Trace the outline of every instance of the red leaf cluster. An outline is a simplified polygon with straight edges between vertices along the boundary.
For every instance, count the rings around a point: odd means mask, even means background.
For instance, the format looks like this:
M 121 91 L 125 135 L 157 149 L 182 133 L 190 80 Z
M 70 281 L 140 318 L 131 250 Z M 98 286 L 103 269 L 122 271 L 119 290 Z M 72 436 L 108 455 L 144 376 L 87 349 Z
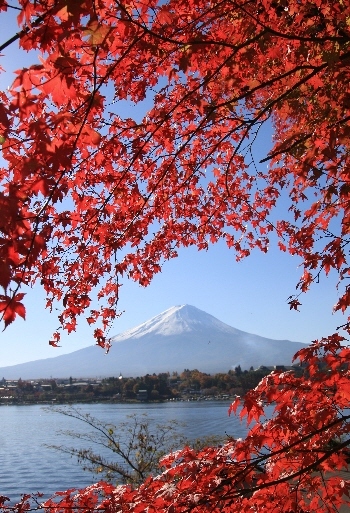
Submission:
M 14 297 L 22 285 L 40 280 L 47 294 L 49 306 L 70 294 L 59 319 L 63 329 L 75 330 L 78 317 L 85 313 L 89 323 L 100 321 L 104 331 L 117 314 L 118 278 L 129 277 L 146 286 L 165 260 L 176 256 L 178 247 L 196 245 L 200 250 L 223 238 L 239 259 L 249 255 L 253 248 L 268 251 L 270 231 L 276 232 L 280 249 L 301 256 L 305 268 L 298 286 L 303 293 L 322 272 L 337 271 L 341 283 L 348 277 L 349 187 L 348 181 L 350 128 L 349 53 L 349 7 L 342 1 L 311 4 L 307 1 L 261 0 L 256 6 L 229 2 L 191 4 L 183 1 L 162 3 L 155 0 L 125 5 L 105 0 L 98 3 L 62 1 L 54 2 L 21 0 L 18 18 L 20 32 L 0 46 L 4 52 L 18 39 L 21 48 L 37 50 L 41 61 L 19 70 L 9 91 L 0 94 L 0 132 L 4 165 L 0 172 L 1 237 L 0 254 L 0 282 L 6 297 Z M 265 123 L 274 125 L 274 146 L 261 161 L 269 164 L 251 163 L 256 136 Z M 290 196 L 290 212 L 276 222 L 271 216 L 284 189 Z M 140 105 L 138 120 L 123 115 L 119 105 L 125 98 Z M 103 314 L 91 313 L 86 299 L 96 287 Z M 349 302 L 348 291 L 343 287 L 336 308 L 346 312 Z M 293 300 L 289 305 L 297 309 L 298 303 Z

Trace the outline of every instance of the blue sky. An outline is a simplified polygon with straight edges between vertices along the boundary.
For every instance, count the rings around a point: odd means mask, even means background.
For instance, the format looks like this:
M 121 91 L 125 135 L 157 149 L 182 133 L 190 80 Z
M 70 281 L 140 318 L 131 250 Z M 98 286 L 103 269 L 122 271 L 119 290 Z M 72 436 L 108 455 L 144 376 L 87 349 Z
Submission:
M 256 251 L 247 259 L 237 264 L 234 253 L 219 243 L 205 252 L 199 252 L 193 248 L 182 250 L 178 258 L 165 264 L 162 273 L 158 274 L 148 288 L 143 288 L 132 282 L 125 281 L 121 290 L 119 308 L 125 311 L 115 322 L 109 335 L 115 335 L 140 323 L 174 305 L 191 304 L 215 316 L 224 322 L 241 330 L 276 339 L 286 339 L 308 343 L 312 340 L 333 332 L 338 325 L 345 321 L 340 314 L 332 315 L 332 307 L 336 300 L 335 277 L 321 278 L 320 283 L 314 285 L 310 292 L 302 296 L 300 312 L 290 311 L 286 299 L 293 293 L 301 271 L 296 260 L 272 247 L 266 255 Z M 29 292 L 27 299 L 27 321 L 20 319 L 11 325 L 1 334 L 0 351 L 1 366 L 55 356 L 82 348 L 93 344 L 92 332 L 83 318 L 76 333 L 62 336 L 62 348 L 52 348 L 47 344 L 51 334 L 58 325 L 56 312 L 50 315 L 44 308 L 44 298 L 39 287 Z M 103 350 L 96 346 L 96 351 Z
M 172 306 L 188 303 L 208 312 L 224 322 L 239 329 L 274 339 L 286 339 L 308 343 L 312 340 L 331 333 L 346 320 L 340 314 L 332 315 L 332 308 L 337 299 L 336 276 L 322 277 L 319 284 L 315 284 L 309 293 L 301 297 L 302 306 L 300 312 L 290 311 L 286 299 L 295 292 L 295 286 L 302 272 L 298 260 L 287 255 L 271 245 L 267 255 L 256 250 L 247 260 L 237 263 L 234 252 L 226 247 L 222 242 L 204 252 L 198 252 L 194 247 L 181 250 L 177 259 L 165 263 L 162 272 L 155 277 L 151 285 L 145 289 L 132 282 L 124 280 L 120 296 L 119 309 L 126 311 L 115 322 L 110 332 L 111 337 L 142 322 Z M 83 318 L 80 323 L 77 332 L 71 335 L 62 335 L 62 348 L 53 348 L 48 345 L 48 341 L 58 325 L 57 312 L 50 314 L 44 308 L 45 300 L 42 292 L 39 286 L 27 292 L 27 321 L 20 319 L 8 327 L 0 336 L 0 363 L 4 366 L 42 358 L 46 358 L 73 351 L 93 344 L 92 331 Z M 0 63 L 7 71 L 14 62 L 16 68 L 28 64 L 28 55 L 23 53 L 19 57 L 14 47 L 0 59 Z M 4 24 L 5 16 L 0 16 L 1 45 L 14 32 L 9 23 Z M 265 138 L 260 141 L 256 157 L 261 152 L 265 154 L 270 143 L 270 134 L 265 133 Z M 12 80 L 7 74 L 0 76 L 0 87 L 5 88 Z M 284 199 L 280 208 L 287 209 L 287 204 Z M 96 346 L 96 351 L 102 350 Z

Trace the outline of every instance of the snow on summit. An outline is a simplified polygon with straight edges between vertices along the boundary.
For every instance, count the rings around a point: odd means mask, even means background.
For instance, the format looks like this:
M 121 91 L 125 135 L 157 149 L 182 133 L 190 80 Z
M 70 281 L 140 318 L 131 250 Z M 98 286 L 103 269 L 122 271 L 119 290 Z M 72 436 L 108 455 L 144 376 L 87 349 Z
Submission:
M 143 323 L 114 337 L 111 341 L 115 342 L 131 338 L 139 338 L 145 335 L 150 334 L 169 335 L 178 334 L 184 331 L 189 331 L 186 327 L 185 323 L 181 321 L 181 316 L 176 315 L 178 311 L 185 307 L 185 304 L 180 306 L 174 306 Z
M 148 335 L 159 335 L 164 336 L 175 335 L 179 335 L 197 330 L 200 327 L 206 327 L 208 330 L 213 329 L 218 329 L 225 332 L 239 332 L 236 329 L 229 326 L 203 311 L 191 305 L 180 305 L 171 307 L 158 315 L 143 323 L 112 338 L 112 342 L 117 342 L 131 338 L 139 338 Z

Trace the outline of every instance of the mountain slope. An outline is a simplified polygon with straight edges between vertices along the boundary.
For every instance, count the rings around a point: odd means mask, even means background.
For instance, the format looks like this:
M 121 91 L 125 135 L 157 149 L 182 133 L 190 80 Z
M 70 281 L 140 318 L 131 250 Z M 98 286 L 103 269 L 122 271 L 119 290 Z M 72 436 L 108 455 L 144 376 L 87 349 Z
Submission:
M 262 365 L 290 365 L 294 354 L 306 344 L 284 340 L 273 340 L 244 332 L 225 324 L 209 314 L 190 305 L 182 305 L 173 307 L 134 328 L 121 333 L 112 339 L 112 348 L 107 356 L 97 346 L 91 346 L 66 355 L 0 368 L 0 379 L 3 375 L 6 379 L 22 379 L 51 377 L 78 377 L 115 376 L 121 374 L 125 376 L 140 376 L 149 373 L 170 372 L 175 371 L 182 372 L 185 368 L 192 369 L 196 368 L 201 371 L 210 373 L 225 372 L 239 364 L 245 369 Z

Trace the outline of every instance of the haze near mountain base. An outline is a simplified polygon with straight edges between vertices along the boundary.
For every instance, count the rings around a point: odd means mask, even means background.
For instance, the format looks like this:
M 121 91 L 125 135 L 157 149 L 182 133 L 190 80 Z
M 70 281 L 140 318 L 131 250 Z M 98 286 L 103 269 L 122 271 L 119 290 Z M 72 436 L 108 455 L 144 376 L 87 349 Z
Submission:
M 241 331 L 222 322 L 211 315 L 193 306 L 183 305 L 172 307 L 135 328 L 126 331 L 112 338 L 112 346 L 108 355 L 95 345 L 61 356 L 0 368 L 0 376 L 9 379 L 29 379 L 51 377 L 61 378 L 72 376 L 77 377 L 116 376 L 120 374 L 131 377 L 155 373 L 176 371 L 181 372 L 186 368 L 209 373 L 227 372 L 240 364 L 242 369 L 256 368 L 262 365 L 291 365 L 293 355 L 306 344 L 284 340 L 273 340 Z

